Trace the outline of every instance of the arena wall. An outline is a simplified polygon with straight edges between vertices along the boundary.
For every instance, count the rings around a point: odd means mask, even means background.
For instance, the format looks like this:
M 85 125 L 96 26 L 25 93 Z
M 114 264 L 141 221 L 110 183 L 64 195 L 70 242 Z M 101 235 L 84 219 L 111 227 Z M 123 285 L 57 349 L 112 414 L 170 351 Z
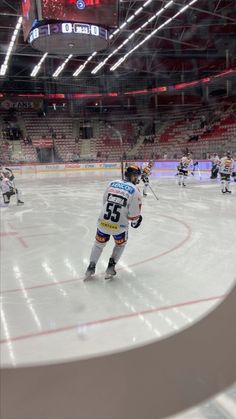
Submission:
M 221 391 L 234 383 L 236 378 L 236 365 L 235 361 L 236 345 L 235 320 L 236 286 L 235 284 L 225 299 L 209 314 L 190 327 L 164 339 L 132 349 L 87 359 L 76 360 L 60 363 L 14 368 L 3 368 L 1 372 L 0 413 L 1 419 L 73 419 L 77 418 L 86 419 L 160 419 L 168 416 L 195 405 Z
M 109 170 L 120 169 L 121 163 L 119 162 L 79 162 L 77 163 L 59 163 L 37 164 L 29 164 L 9 165 L 7 166 L 13 170 L 15 174 L 22 174 L 35 173 L 33 174 L 42 173 L 61 172 L 82 171 L 105 170 Z M 154 163 L 154 170 L 167 171 L 171 171 L 175 172 L 179 161 L 175 160 L 160 160 Z M 199 163 L 198 167 L 200 171 L 211 171 L 211 161 L 201 160 Z M 142 161 L 132 161 L 132 163 L 142 166 L 144 162 Z

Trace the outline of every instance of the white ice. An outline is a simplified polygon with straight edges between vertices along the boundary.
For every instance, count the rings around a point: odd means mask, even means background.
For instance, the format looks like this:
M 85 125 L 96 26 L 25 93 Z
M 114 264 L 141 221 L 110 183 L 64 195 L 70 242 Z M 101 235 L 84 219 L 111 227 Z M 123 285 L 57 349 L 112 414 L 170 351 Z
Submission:
M 194 322 L 220 302 L 232 285 L 236 275 L 236 183 L 232 185 L 232 195 L 221 195 L 219 182 L 196 176 L 190 178 L 186 190 L 177 186 L 175 176 L 157 173 L 152 176 L 151 184 L 159 198 L 158 202 L 149 190 L 148 196 L 143 202 L 143 223 L 138 230 L 130 228 L 128 245 L 118 266 L 118 275 L 113 281 L 105 282 L 103 276 L 112 248 L 112 240 L 107 246 L 97 266 L 97 274 L 94 280 L 83 283 L 83 276 L 88 264 L 90 252 L 94 240 L 97 219 L 101 206 L 102 194 L 109 180 L 116 179 L 119 175 L 117 171 L 41 175 L 18 178 L 18 186 L 23 190 L 25 205 L 17 208 L 14 197 L 9 208 L 1 208 L 1 362 L 3 366 L 51 362 L 91 356 L 141 345 L 176 332 Z

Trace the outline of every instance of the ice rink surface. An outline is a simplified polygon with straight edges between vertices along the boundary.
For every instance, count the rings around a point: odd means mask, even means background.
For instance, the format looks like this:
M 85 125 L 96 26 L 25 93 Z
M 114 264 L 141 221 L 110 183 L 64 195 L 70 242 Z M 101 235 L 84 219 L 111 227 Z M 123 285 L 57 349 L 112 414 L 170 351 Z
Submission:
M 143 200 L 143 223 L 138 230 L 130 228 L 128 244 L 117 268 L 118 273 L 114 280 L 105 282 L 104 273 L 113 246 L 112 239 L 108 244 L 98 264 L 94 280 L 83 282 L 84 273 L 87 267 L 96 229 L 96 222 L 101 206 L 103 192 L 109 180 L 120 178 L 117 171 L 100 171 L 95 173 L 44 174 L 18 178 L 18 187 L 22 188 L 25 205 L 17 208 L 14 196 L 9 208 L 1 208 L 1 366 L 17 366 L 62 361 L 122 350 L 146 343 L 174 333 L 196 321 L 222 300 L 232 285 L 236 275 L 236 184 L 232 184 L 232 195 L 222 195 L 218 181 L 210 181 L 207 174 L 201 181 L 197 174 L 189 179 L 187 188 L 180 188 L 173 173 L 153 173 L 151 180 L 152 188 L 160 198 L 158 202 L 149 190 L 148 197 Z M 194 418 L 209 417 L 213 418 L 236 417 L 214 414 L 210 404 L 210 416 L 201 415 L 199 409 L 192 411 L 182 418 Z M 230 397 L 231 409 L 236 407 L 235 403 Z M 203 410 L 209 411 L 205 404 Z
M 94 239 L 97 218 L 100 211 L 103 192 L 109 180 L 119 178 L 119 173 L 114 171 L 98 172 L 41 175 L 18 178 L 18 186 L 23 190 L 25 206 L 16 207 L 14 196 L 9 208 L 1 208 L 1 298 L 2 302 L 1 353 L 2 365 L 18 365 L 48 362 L 95 355 L 143 344 L 178 331 L 194 322 L 220 302 L 233 283 L 236 273 L 235 243 L 236 239 L 236 184 L 232 184 L 233 195 L 222 195 L 218 182 L 199 178 L 197 174 L 190 178 L 186 190 L 179 187 L 173 174 L 162 176 L 155 172 L 150 183 L 160 199 L 156 200 L 150 190 L 147 198 L 143 200 L 143 223 L 138 230 L 130 228 L 128 244 L 117 268 L 118 274 L 111 282 L 104 281 L 104 272 L 113 246 L 112 239 L 108 244 L 97 266 L 97 274 L 94 280 L 83 283 L 83 276 L 88 264 L 90 252 Z

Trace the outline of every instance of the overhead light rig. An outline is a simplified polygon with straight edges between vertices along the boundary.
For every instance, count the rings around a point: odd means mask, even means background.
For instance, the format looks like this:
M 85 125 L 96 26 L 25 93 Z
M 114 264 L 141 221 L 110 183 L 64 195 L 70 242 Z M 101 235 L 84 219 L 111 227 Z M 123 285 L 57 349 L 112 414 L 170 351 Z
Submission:
M 42 64 L 45 60 L 48 54 L 48 52 L 46 52 L 42 57 L 37 65 L 36 65 L 31 73 L 31 77 L 36 77 L 36 76 L 38 73 L 42 65 Z
M 21 15 L 18 19 L 18 20 L 9 44 L 8 49 L 6 54 L 5 59 L 0 69 L 0 76 L 5 76 L 6 72 L 8 68 L 8 63 L 13 49 L 16 42 L 17 36 L 18 38 L 19 31 L 21 27 L 22 21 L 23 19 Z

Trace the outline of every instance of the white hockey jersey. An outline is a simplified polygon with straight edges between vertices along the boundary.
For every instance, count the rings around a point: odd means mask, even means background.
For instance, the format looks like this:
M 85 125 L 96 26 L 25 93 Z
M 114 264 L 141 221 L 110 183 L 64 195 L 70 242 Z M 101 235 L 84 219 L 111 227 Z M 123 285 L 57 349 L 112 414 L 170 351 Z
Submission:
M 212 156 L 211 163 L 212 161 L 212 165 L 216 165 L 220 164 L 220 160 L 218 155 L 213 157 Z
M 234 164 L 234 160 L 232 158 L 226 157 L 222 157 L 220 161 L 220 173 L 229 174 L 231 174 L 233 172 Z
M 186 170 L 186 171 L 192 168 L 193 166 L 193 160 L 188 158 L 189 157 L 183 156 L 180 161 L 180 167 L 182 170 Z
M 3 194 L 11 191 L 14 189 L 14 185 L 12 181 L 10 181 L 7 177 L 3 177 L 3 179 L 1 181 L 1 186 L 2 192 Z
M 121 180 L 113 180 L 108 186 L 104 194 L 103 199 L 103 207 L 99 217 L 97 226 L 100 231 L 106 234 L 115 235 L 120 234 L 128 229 L 129 221 L 133 221 L 138 219 L 140 215 L 142 202 L 141 199 L 141 194 L 137 186 L 129 182 Z

